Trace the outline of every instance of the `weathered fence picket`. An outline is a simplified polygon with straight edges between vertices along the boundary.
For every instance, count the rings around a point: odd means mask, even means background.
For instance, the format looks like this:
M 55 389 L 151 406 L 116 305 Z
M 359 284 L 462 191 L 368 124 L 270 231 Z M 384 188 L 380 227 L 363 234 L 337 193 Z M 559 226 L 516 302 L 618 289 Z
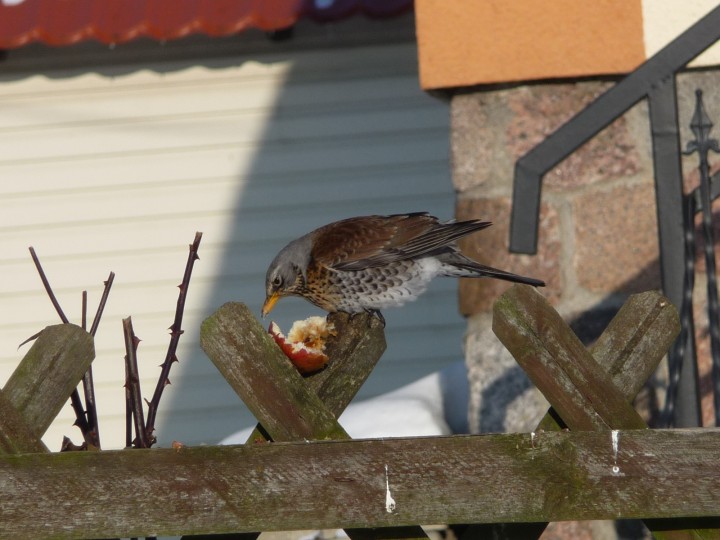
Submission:
M 45 452 L 49 451 L 41 440 L 30 429 L 22 416 L 7 398 L 4 393 L 0 392 L 0 453 Z
M 543 393 L 567 426 L 574 430 L 591 430 L 621 428 L 626 429 L 639 429 L 648 427 L 622 393 L 613 383 L 610 375 L 593 358 L 579 339 L 546 300 L 531 287 L 514 287 L 495 303 L 493 317 L 493 330 L 523 368 L 537 388 Z M 676 323 L 670 332 L 677 335 L 680 326 Z
M 589 353 L 544 298 L 530 287 L 514 287 L 495 303 L 493 329 L 533 381 L 553 405 L 534 433 L 566 427 L 575 430 L 642 429 L 648 426 L 629 405 L 681 331 L 678 315 L 667 298 L 656 292 L 648 292 L 631 296 Z M 469 528 L 463 538 L 496 537 L 538 538 L 547 523 L 534 523 L 529 525 L 475 526 Z M 648 521 L 648 526 L 657 538 L 714 538 L 720 535 L 694 530 L 676 530 L 670 533 L 657 530 L 657 524 Z
M 266 330 L 262 327 L 244 304 L 230 303 L 223 306 L 203 323 L 201 330 L 201 346 L 228 382 L 238 394 L 275 442 L 308 439 L 335 439 L 348 437 L 332 413 L 327 410 L 318 396 L 306 387 L 302 377 L 286 358 Z
M 0 393 L 0 452 L 29 452 L 48 451 L 40 439 L 87 371 L 95 355 L 93 338 L 79 327 L 71 324 L 60 324 L 45 328 L 39 335 Z
M 331 439 L 346 440 L 350 438 L 336 420 L 358 391 L 386 348 L 382 325 L 377 317 L 366 314 L 357 315 L 351 319 L 346 314 L 331 314 L 330 321 L 335 327 L 336 336 L 328 340 L 328 354 L 333 360 L 329 367 L 312 377 L 303 378 L 280 351 L 268 333 L 259 324 L 256 318 L 243 303 L 227 303 L 203 323 L 201 330 L 201 345 L 212 361 L 260 422 L 248 443 L 270 440 L 279 441 Z M 428 537 L 419 526 L 371 531 L 345 530 L 352 540 L 392 538 L 414 540 Z M 263 358 L 262 364 L 258 366 L 257 358 Z M 239 335 L 237 328 L 242 328 L 243 332 Z
M 417 523 L 484 524 L 470 527 L 467 534 L 538 535 L 549 520 L 640 518 L 661 538 L 718 538 L 720 506 L 720 429 L 647 430 L 629 404 L 679 331 L 676 310 L 658 292 L 632 296 L 589 353 L 581 346 L 569 328 L 537 292 L 527 287 L 513 287 L 496 304 L 494 328 L 553 406 L 534 433 L 350 441 L 336 420 L 371 371 L 386 346 L 381 326 L 374 317 L 333 315 L 339 336 L 328 345 L 332 364 L 320 374 L 303 378 L 291 367 L 256 320 L 242 304 L 227 304 L 202 325 L 202 347 L 261 422 L 247 444 L 241 446 L 56 453 L 29 453 L 24 448 L 40 450 L 33 425 L 49 424 L 55 406 L 27 419 L 4 392 L 0 395 L 0 410 L 11 409 L 0 421 L 0 442 L 7 453 L 0 454 L 0 537 L 119 537 L 153 535 L 206 535 L 235 533 L 248 540 L 258 535 L 253 531 L 344 527 L 354 540 L 426 537 Z

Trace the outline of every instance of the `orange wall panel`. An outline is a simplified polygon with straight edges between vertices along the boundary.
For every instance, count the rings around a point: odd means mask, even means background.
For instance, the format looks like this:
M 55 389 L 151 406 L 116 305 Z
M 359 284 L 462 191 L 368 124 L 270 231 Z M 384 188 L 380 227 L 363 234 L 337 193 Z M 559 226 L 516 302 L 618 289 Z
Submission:
M 643 21 L 640 0 L 415 0 L 421 84 L 424 89 L 432 89 L 473 85 L 477 84 L 623 73 L 629 72 L 645 60 L 643 36 Z

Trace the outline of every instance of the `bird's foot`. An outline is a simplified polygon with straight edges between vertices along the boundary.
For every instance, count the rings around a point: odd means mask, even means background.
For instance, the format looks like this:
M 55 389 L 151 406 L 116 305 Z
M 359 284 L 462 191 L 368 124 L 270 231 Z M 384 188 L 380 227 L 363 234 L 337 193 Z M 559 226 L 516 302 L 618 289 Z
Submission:
M 366 309 L 363 311 L 350 313 L 346 312 L 333 312 L 328 315 L 328 321 L 331 316 L 337 316 L 341 313 L 347 317 L 347 321 L 350 322 L 358 315 L 366 313 L 372 317 L 368 321 L 369 324 L 373 324 L 372 323 L 373 318 L 377 319 L 381 324 L 384 329 L 386 323 L 383 315 L 379 310 L 371 309 Z
M 375 309 L 369 309 L 365 311 L 370 314 L 372 316 L 378 319 L 382 325 L 383 329 L 385 327 L 386 323 L 385 319 L 381 312 L 379 310 Z

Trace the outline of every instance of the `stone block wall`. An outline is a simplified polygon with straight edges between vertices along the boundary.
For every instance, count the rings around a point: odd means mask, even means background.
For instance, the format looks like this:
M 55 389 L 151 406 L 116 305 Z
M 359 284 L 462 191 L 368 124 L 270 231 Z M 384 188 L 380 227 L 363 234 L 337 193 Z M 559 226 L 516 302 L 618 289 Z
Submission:
M 650 131 L 646 103 L 639 103 L 545 176 L 542 192 L 540 233 L 537 256 L 509 254 L 508 245 L 514 162 L 612 85 L 613 81 L 587 80 L 578 82 L 549 82 L 533 85 L 485 87 L 455 92 L 451 97 L 451 171 L 457 195 L 456 219 L 478 218 L 494 222 L 494 226 L 464 240 L 460 247 L 470 256 L 489 265 L 546 280 L 547 286 L 542 291 L 587 344 L 593 341 L 630 293 L 661 288 Z M 490 331 L 492 302 L 510 285 L 494 280 L 463 280 L 460 285 L 459 303 L 461 312 L 468 317 L 468 333 L 465 345 L 473 395 L 469 421 L 474 431 L 528 430 L 546 405 Z M 711 117 L 720 124 L 720 75 L 719 71 L 706 71 L 679 77 L 679 101 L 683 146 L 692 137 L 688 127 L 693 111 L 695 86 L 705 87 L 705 105 Z M 706 340 L 707 330 L 703 312 L 697 309 L 698 349 L 706 354 L 702 365 L 704 418 L 709 422 L 712 415 Z M 682 163 L 688 190 L 698 184 L 697 156 L 690 156 Z M 644 396 L 650 415 L 661 399 L 664 382 L 659 380 L 656 391 Z M 696 285 L 696 296 L 702 301 L 705 283 L 701 274 Z M 697 262 L 704 269 L 700 254 Z

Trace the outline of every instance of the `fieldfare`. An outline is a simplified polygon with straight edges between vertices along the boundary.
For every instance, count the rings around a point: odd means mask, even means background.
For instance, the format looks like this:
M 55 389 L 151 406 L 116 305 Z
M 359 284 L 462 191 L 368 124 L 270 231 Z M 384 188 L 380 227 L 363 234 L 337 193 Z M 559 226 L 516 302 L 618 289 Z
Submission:
M 279 252 L 268 268 L 266 276 L 266 297 L 262 310 L 263 317 L 267 315 L 281 297 L 291 295 L 300 296 L 329 312 L 344 311 L 352 314 L 366 311 L 375 313 L 382 319 L 379 310 L 389 307 L 399 306 L 418 297 L 435 276 L 470 277 L 489 277 L 536 286 L 544 286 L 544 281 L 518 275 L 483 265 L 462 255 L 456 244 L 457 239 L 490 226 L 490 222 L 475 220 L 442 223 L 435 217 L 424 212 L 383 216 L 376 215 L 350 218 L 325 225 L 291 242 Z

